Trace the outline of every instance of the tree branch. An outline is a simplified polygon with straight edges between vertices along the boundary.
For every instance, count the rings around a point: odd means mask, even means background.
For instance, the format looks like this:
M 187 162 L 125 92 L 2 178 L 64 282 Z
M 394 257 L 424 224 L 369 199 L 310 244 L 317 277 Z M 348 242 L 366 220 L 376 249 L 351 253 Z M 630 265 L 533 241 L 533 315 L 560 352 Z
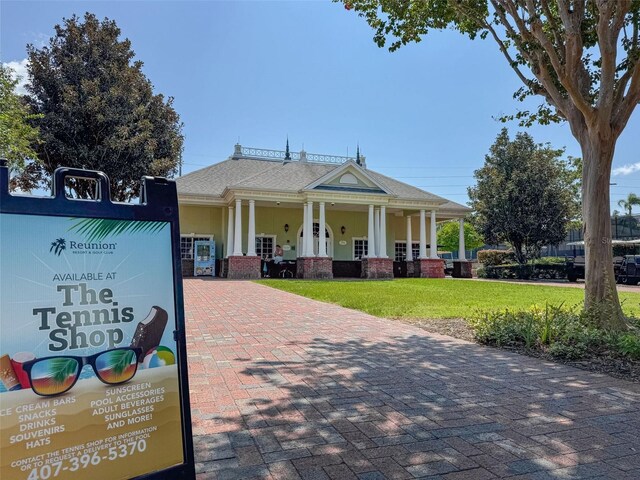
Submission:
M 491 0 L 493 6 L 500 18 L 502 24 L 506 27 L 509 34 L 514 41 L 517 48 L 523 56 L 529 63 L 533 73 L 541 84 L 546 92 L 545 98 L 563 114 L 568 119 L 568 103 L 556 85 L 546 66 L 546 59 L 538 53 L 535 53 L 535 57 L 530 53 L 524 44 L 522 39 L 533 44 L 539 44 L 539 42 L 526 27 L 525 19 L 519 16 L 516 4 L 509 0 Z M 520 34 L 515 30 L 505 15 L 505 10 L 514 21 Z M 504 7 L 504 11 L 500 8 Z
M 620 31 L 624 23 L 624 18 L 631 5 L 629 0 L 619 0 L 615 2 L 604 0 L 597 0 L 596 5 L 599 15 L 596 28 L 601 61 L 601 70 L 599 94 L 597 105 L 600 121 L 609 124 L 614 106 L 614 93 L 616 69 L 617 44 Z
M 631 78 L 631 83 L 628 91 L 626 95 L 622 100 L 620 106 L 612 119 L 612 127 L 616 136 L 617 136 L 622 132 L 635 108 L 640 102 L 640 62 L 636 61 Z
M 564 48 L 564 42 L 559 32 L 559 26 L 551 11 L 549 7 L 548 0 L 540 0 L 543 12 L 548 21 L 549 27 L 554 37 L 555 43 L 559 49 L 558 53 L 562 61 L 565 61 L 566 55 L 566 51 Z

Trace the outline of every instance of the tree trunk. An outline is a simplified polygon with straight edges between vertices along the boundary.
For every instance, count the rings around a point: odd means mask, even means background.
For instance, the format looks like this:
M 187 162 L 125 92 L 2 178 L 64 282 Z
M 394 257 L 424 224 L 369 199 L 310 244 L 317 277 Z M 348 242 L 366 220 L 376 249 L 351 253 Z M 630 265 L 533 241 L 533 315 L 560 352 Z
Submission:
M 615 145 L 615 138 L 604 138 L 596 131 L 591 131 L 585 134 L 581 143 L 583 159 L 582 207 L 585 248 L 585 309 L 601 327 L 618 330 L 623 330 L 628 327 L 620 305 L 614 274 L 610 214 L 610 181 L 611 167 Z

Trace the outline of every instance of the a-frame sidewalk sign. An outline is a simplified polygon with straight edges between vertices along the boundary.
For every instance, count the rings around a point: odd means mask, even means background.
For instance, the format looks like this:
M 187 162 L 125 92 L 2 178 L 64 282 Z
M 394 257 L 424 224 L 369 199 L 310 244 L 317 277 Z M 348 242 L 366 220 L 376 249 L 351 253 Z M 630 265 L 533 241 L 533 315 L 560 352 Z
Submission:
M 8 480 L 48 480 L 195 479 L 195 470 L 188 383 L 184 309 L 181 275 L 179 217 L 175 182 L 162 178 L 143 177 L 138 203 L 111 202 L 108 177 L 101 172 L 64 168 L 56 169 L 52 182 L 52 197 L 9 193 L 9 171 L 6 161 L 0 161 L 0 478 Z M 95 182 L 92 200 L 69 199 L 64 185 L 79 181 Z

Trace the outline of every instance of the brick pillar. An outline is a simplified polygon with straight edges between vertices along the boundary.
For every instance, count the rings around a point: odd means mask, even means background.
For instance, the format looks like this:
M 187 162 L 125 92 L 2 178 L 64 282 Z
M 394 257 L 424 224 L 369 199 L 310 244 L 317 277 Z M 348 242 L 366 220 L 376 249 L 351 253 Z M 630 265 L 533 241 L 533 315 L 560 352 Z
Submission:
M 414 268 L 416 273 L 415 276 L 421 278 L 445 278 L 444 266 L 445 268 L 445 260 L 437 258 L 435 259 L 428 258 L 424 258 L 415 261 L 415 266 Z
M 261 258 L 257 256 L 229 256 L 228 259 L 227 278 L 232 279 L 257 279 L 261 277 L 261 273 L 260 269 L 261 265 Z
M 328 257 L 298 257 L 296 264 L 296 277 L 303 279 L 333 279 L 332 266 L 332 258 Z
M 363 258 L 361 261 L 361 277 L 369 279 L 389 279 L 393 278 L 393 259 L 387 258 Z

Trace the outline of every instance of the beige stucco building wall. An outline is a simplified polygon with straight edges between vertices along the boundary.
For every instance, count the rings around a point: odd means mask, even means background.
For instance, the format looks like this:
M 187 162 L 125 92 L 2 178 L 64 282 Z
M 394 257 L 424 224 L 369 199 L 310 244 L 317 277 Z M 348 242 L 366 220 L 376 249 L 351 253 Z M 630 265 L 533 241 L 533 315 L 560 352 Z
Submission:
M 285 251 L 285 259 L 292 260 L 297 257 L 298 237 L 303 221 L 303 208 L 273 207 L 256 206 L 256 214 L 255 229 L 256 235 L 275 235 L 277 244 L 291 246 L 291 250 Z M 182 235 L 213 235 L 216 246 L 216 258 L 220 259 L 225 255 L 228 219 L 228 207 L 180 205 L 180 231 Z M 368 214 L 365 210 L 355 212 L 336 209 L 326 206 L 326 225 L 333 235 L 333 260 L 353 260 L 353 239 L 367 237 L 368 221 Z M 387 254 L 392 259 L 394 255 L 395 241 L 406 241 L 406 216 L 387 214 Z M 243 252 L 247 251 L 248 219 L 248 208 L 245 201 L 242 210 L 242 234 Z M 412 219 L 412 242 L 419 242 L 419 217 L 415 215 Z M 427 243 L 430 236 L 430 225 L 428 217 L 426 221 Z M 316 208 L 313 219 L 318 220 L 318 212 Z M 345 234 L 341 233 L 341 226 L 345 226 Z M 285 224 L 289 225 L 289 231 L 285 232 Z M 341 241 L 347 242 L 341 246 Z

